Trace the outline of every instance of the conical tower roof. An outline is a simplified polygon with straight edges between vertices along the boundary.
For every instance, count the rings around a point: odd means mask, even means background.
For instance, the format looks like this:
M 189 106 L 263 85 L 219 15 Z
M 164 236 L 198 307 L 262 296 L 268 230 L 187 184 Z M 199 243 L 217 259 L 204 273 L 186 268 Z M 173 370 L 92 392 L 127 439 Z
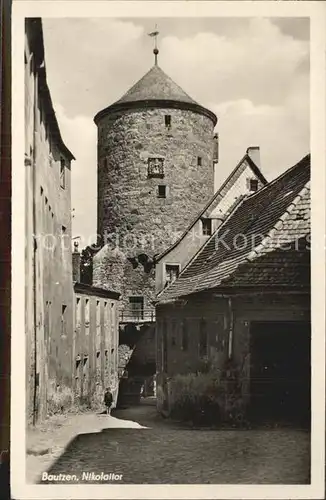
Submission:
M 121 103 L 148 100 L 170 100 L 183 102 L 197 104 L 187 93 L 183 91 L 181 87 L 176 84 L 159 66 L 154 65 L 143 77 L 124 94 L 122 98 L 115 103 Z
M 109 113 L 124 110 L 128 111 L 133 109 L 158 107 L 161 108 L 172 108 L 187 109 L 197 113 L 205 115 L 210 118 L 215 126 L 217 122 L 217 118 L 213 112 L 202 106 L 195 101 L 178 85 L 156 64 L 136 83 L 117 101 L 108 107 L 97 113 L 94 119 L 96 125 L 101 118 Z

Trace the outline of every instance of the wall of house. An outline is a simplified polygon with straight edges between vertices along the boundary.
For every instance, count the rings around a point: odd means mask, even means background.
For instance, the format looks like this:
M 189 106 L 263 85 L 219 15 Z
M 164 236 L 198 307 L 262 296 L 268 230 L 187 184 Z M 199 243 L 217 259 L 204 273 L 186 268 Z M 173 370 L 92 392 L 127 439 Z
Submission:
M 168 394 L 166 379 L 177 374 L 182 374 L 196 371 L 200 363 L 199 344 L 200 320 L 205 317 L 207 327 L 208 343 L 207 355 L 209 359 L 214 360 L 214 365 L 220 369 L 224 367 L 230 353 L 235 364 L 241 370 L 242 393 L 246 403 L 250 402 L 250 322 L 255 321 L 310 321 L 310 299 L 308 295 L 294 295 L 289 294 L 234 297 L 230 304 L 229 299 L 216 297 L 211 293 L 202 293 L 187 297 L 185 301 L 157 306 L 157 349 L 157 404 L 159 410 L 166 409 Z M 185 319 L 187 323 L 188 337 L 188 350 L 182 350 L 182 326 Z M 164 363 L 163 346 L 164 324 L 166 324 L 167 340 L 167 357 Z M 232 333 L 230 338 L 230 329 Z
M 248 188 L 248 179 L 254 179 L 258 180 L 258 190 L 264 186 L 260 180 L 255 174 L 249 165 L 245 160 L 243 164 L 235 174 L 235 178 L 233 180 L 233 184 L 225 186 L 225 190 L 222 190 L 221 195 L 216 201 L 213 206 L 210 210 L 210 217 L 216 218 L 222 215 L 223 216 L 237 200 L 241 196 L 245 194 L 252 194 Z
M 204 213 L 203 218 L 212 218 L 212 232 L 216 230 L 222 222 L 225 215 L 239 198 L 242 195 L 249 193 L 247 179 L 258 179 L 258 189 L 264 186 L 250 167 L 248 163 L 244 160 L 234 175 L 216 198 Z M 180 264 L 180 272 L 199 250 L 209 237 L 202 234 L 202 221 L 199 219 L 177 245 L 169 252 L 160 259 L 156 265 L 155 272 L 156 293 L 159 293 L 164 287 L 166 282 L 165 271 L 166 264 Z
M 71 250 L 70 160 L 60 149 L 49 120 L 37 75 L 33 67 L 33 55 L 29 51 L 29 42 L 26 38 L 25 57 L 25 152 L 26 178 L 26 251 L 25 255 L 26 275 L 25 289 L 26 299 L 26 368 L 27 414 L 30 420 L 34 412 L 37 419 L 43 419 L 55 406 L 64 407 L 72 402 L 71 379 L 73 315 L 72 265 Z M 60 185 L 60 169 L 61 159 L 65 159 L 65 190 Z M 33 234 L 35 234 L 35 248 Z
M 75 320 L 73 350 L 73 368 L 75 401 L 77 405 L 85 404 L 94 407 L 103 405 L 104 389 L 110 385 L 116 403 L 118 392 L 118 347 L 119 343 L 118 322 L 118 300 L 111 297 L 103 297 L 78 291 L 78 283 L 75 287 L 74 300 L 74 314 Z

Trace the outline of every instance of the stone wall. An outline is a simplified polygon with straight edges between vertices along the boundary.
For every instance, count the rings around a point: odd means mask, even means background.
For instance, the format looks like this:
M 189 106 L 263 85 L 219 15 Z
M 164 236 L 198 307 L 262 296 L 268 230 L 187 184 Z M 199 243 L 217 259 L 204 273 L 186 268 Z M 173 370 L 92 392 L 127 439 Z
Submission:
M 54 128 L 54 119 L 49 108 L 49 103 L 46 99 L 44 76 L 42 68 L 36 70 L 34 62 L 35 55 L 31 50 L 27 36 L 25 48 L 25 156 L 26 181 L 25 218 L 26 228 L 25 266 L 26 274 L 25 286 L 26 362 L 26 411 L 28 420 L 45 418 L 53 400 L 60 409 L 72 403 L 72 381 L 71 377 L 72 365 L 73 300 L 71 241 L 71 181 L 70 177 L 71 157 L 61 142 Z M 62 187 L 60 173 L 63 161 L 65 182 Z
M 229 334 L 231 325 L 230 306 L 227 298 L 223 299 L 208 293 L 201 293 L 178 303 L 159 305 L 156 310 L 157 326 L 157 358 L 158 410 L 164 409 L 164 394 L 167 394 L 167 383 L 169 378 L 179 373 L 194 372 L 198 367 L 200 359 L 199 350 L 200 321 L 203 316 L 206 321 L 208 340 L 207 354 L 210 359 L 214 359 L 214 366 L 223 369 L 228 358 L 229 344 Z M 254 321 L 310 321 L 310 297 L 306 295 L 285 294 L 273 295 L 262 295 L 252 296 L 234 297 L 231 302 L 233 322 L 231 355 L 235 366 L 239 367 L 243 399 L 245 403 L 249 403 L 250 399 L 250 324 Z M 186 350 L 182 349 L 182 333 L 184 321 L 186 321 L 188 336 L 188 346 Z M 167 338 L 167 356 L 165 361 L 163 354 L 163 338 L 165 329 Z
M 169 245 L 175 234 L 184 230 L 189 221 L 212 195 L 214 187 L 213 157 L 213 123 L 208 117 L 190 111 L 175 109 L 154 109 L 150 109 L 111 113 L 102 118 L 98 125 L 98 233 L 104 236 L 105 230 L 120 237 L 119 245 L 128 248 L 128 254 L 133 252 L 133 247 L 142 248 L 141 237 L 145 238 L 144 246 L 146 251 L 153 255 Z M 147 157 L 164 157 L 164 178 L 148 178 Z M 157 185 L 167 185 L 167 198 L 158 198 Z M 167 114 L 171 115 L 171 128 L 166 128 L 164 118 Z M 197 165 L 197 156 L 201 157 L 201 166 Z M 156 238 L 152 244 L 152 236 Z
M 104 237 L 103 243 L 108 244 L 94 257 L 93 276 L 93 285 L 116 290 L 121 292 L 121 308 L 128 308 L 129 296 L 136 295 L 144 297 L 144 309 L 148 310 L 153 309 L 152 301 L 155 297 L 155 271 L 152 258 L 168 247 L 184 229 L 191 219 L 213 194 L 214 183 L 213 160 L 213 122 L 206 116 L 188 110 L 149 108 L 111 113 L 101 118 L 98 124 L 98 233 Z M 148 177 L 148 157 L 164 157 L 164 177 Z M 166 185 L 166 198 L 158 197 L 158 185 Z M 168 113 L 171 117 L 171 127 L 165 127 L 165 117 Z M 144 254 L 145 260 L 137 261 L 138 254 Z M 201 165 L 197 164 L 197 157 L 201 157 Z

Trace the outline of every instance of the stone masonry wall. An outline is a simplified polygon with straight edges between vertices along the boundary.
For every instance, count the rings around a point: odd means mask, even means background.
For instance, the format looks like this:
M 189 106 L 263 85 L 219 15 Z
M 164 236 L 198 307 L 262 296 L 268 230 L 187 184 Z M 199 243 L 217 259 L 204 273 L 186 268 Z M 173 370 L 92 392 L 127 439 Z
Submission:
M 154 109 L 150 109 L 113 113 L 102 118 L 98 125 L 98 233 L 104 235 L 105 231 L 119 235 L 119 245 L 127 249 L 128 256 L 142 247 L 142 236 L 145 237 L 145 253 L 152 255 L 159 253 L 175 239 L 175 233 L 179 234 L 213 194 L 214 184 L 213 157 L 213 123 L 208 117 L 190 111 L 175 109 Z M 148 157 L 159 157 L 164 156 L 164 178 L 148 178 Z M 158 185 L 167 185 L 167 198 L 158 198 Z M 171 128 L 165 127 L 165 115 L 171 115 Z M 203 165 L 197 166 L 198 155 Z
M 151 258 L 161 252 L 171 244 L 212 195 L 214 187 L 213 154 L 213 123 L 208 117 L 188 110 L 151 108 L 143 110 L 134 110 L 112 113 L 102 118 L 98 125 L 98 234 L 103 235 L 106 246 L 94 257 L 93 278 L 93 285 L 121 291 L 121 308 L 128 306 L 128 295 L 144 295 L 144 309 L 152 307 L 151 303 L 155 296 L 155 269 L 142 263 L 132 263 L 127 259 L 143 253 Z M 164 157 L 164 178 L 148 178 L 148 161 L 149 157 Z M 158 198 L 158 185 L 165 185 L 167 190 L 166 198 Z M 165 126 L 165 115 L 171 115 L 171 127 Z M 124 262 L 117 263 L 117 249 L 120 256 Z M 198 165 L 197 157 L 201 157 L 201 165 Z

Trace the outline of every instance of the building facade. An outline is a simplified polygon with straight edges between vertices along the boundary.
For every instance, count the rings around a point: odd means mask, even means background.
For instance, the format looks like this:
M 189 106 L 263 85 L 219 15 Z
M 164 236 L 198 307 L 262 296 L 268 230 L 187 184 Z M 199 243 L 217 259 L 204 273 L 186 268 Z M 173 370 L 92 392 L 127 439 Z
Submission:
M 74 158 L 63 142 L 60 133 L 47 84 L 44 56 L 42 27 L 41 19 L 26 19 L 25 30 L 25 209 L 26 246 L 25 253 L 25 316 L 26 334 L 25 338 L 26 352 L 26 408 L 28 421 L 35 421 L 45 418 L 48 412 L 71 403 L 72 397 L 72 384 L 73 298 L 71 240 L 71 163 Z
M 208 360 L 222 377 L 228 378 L 231 366 L 237 371 L 239 396 L 244 411 L 255 415 L 260 414 L 266 417 L 309 419 L 310 403 L 310 344 L 311 340 L 310 309 L 310 157 L 308 156 L 278 178 L 240 203 L 184 269 L 178 278 L 159 294 L 156 310 L 157 326 L 157 393 L 159 410 L 169 413 L 172 399 L 171 390 L 171 380 L 176 374 L 197 373 L 203 360 Z
M 118 322 L 118 306 L 119 294 L 106 290 L 75 282 L 74 287 L 74 336 L 73 341 L 74 379 L 73 383 L 75 400 L 76 405 L 85 405 L 89 407 L 98 407 L 103 406 L 103 397 L 105 389 L 110 387 L 115 405 L 117 401 L 119 384 L 118 375 L 118 347 L 119 343 Z
M 267 182 L 260 169 L 260 154 L 259 147 L 249 147 L 246 153 L 222 185 L 217 190 L 209 201 L 200 211 L 190 223 L 182 234 L 174 243 L 155 259 L 155 271 L 156 293 L 160 293 L 165 286 L 167 286 L 176 279 L 182 270 L 210 237 L 222 223 L 236 204 L 240 203 L 243 197 L 257 191 L 263 187 Z

